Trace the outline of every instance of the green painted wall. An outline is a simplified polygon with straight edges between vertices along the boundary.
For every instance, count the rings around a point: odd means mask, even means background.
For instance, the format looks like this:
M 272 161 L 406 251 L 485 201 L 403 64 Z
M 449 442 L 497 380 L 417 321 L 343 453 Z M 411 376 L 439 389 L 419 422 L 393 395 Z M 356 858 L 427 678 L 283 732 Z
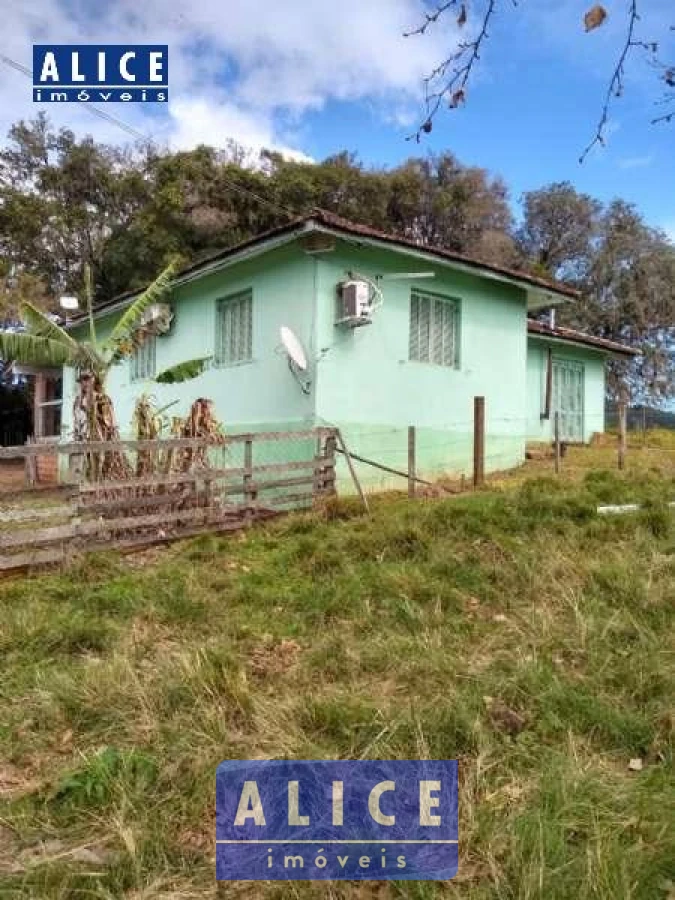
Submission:
M 213 274 L 178 287 L 173 298 L 175 316 L 172 333 L 156 340 L 156 372 L 185 360 L 213 355 L 215 350 L 216 303 L 219 298 L 253 287 L 253 358 L 251 362 L 225 367 L 211 366 L 200 378 L 177 385 L 159 385 L 152 381 L 131 381 L 131 362 L 127 359 L 111 370 L 107 389 L 114 400 L 122 436 L 131 436 L 133 410 L 138 395 L 148 393 L 155 397 L 158 407 L 178 399 L 167 415 L 184 415 L 195 398 L 202 396 L 214 400 L 216 413 L 228 431 L 281 430 L 311 427 L 314 421 L 313 397 L 304 395 L 289 372 L 285 356 L 278 352 L 280 326 L 287 323 L 308 346 L 311 341 L 313 298 L 313 263 L 309 257 L 295 249 L 288 247 L 275 250 L 258 259 L 241 263 L 220 274 Z M 63 433 L 66 437 L 71 430 L 74 375 L 69 369 L 65 374 Z M 96 325 L 99 335 L 104 338 L 119 314 L 114 314 Z
M 553 418 L 543 421 L 540 416 L 545 407 L 547 361 L 549 347 L 552 351 L 553 357 L 576 362 L 584 366 L 584 441 L 589 442 L 595 432 L 604 432 L 605 377 L 606 354 L 600 351 L 567 345 L 531 335 L 528 339 L 527 358 L 527 434 L 530 441 L 551 441 L 553 437 Z
M 339 425 L 350 448 L 360 455 L 381 461 L 395 468 L 407 469 L 407 425 L 417 426 L 417 465 L 421 477 L 472 472 L 473 397 L 480 394 L 486 398 L 486 466 L 489 471 L 518 465 L 524 458 L 524 414 L 526 398 L 526 294 L 517 288 L 410 259 L 395 252 L 356 246 L 352 243 L 339 242 L 335 251 L 317 257 L 318 280 L 317 345 L 321 354 L 317 366 L 317 416 L 322 423 Z M 458 368 L 409 361 L 410 290 L 414 288 L 457 299 L 460 306 L 460 348 Z M 373 324 L 355 329 L 335 326 L 335 284 L 346 279 L 349 269 L 371 278 L 388 273 L 434 271 L 435 278 L 383 282 L 384 303 L 374 314 Z M 372 487 L 405 487 L 405 481 L 359 464 L 359 476 Z
M 217 299 L 250 288 L 253 292 L 253 361 L 235 366 L 212 367 L 199 378 L 178 386 L 132 381 L 129 360 L 112 369 L 108 386 L 115 403 L 122 436 L 130 436 L 134 403 L 142 392 L 153 394 L 158 406 L 177 400 L 169 414 L 184 415 L 195 397 L 210 397 L 227 431 L 297 430 L 321 423 L 339 426 L 351 451 L 394 468 L 407 469 L 407 426 L 417 427 L 417 466 L 421 477 L 469 475 L 472 469 L 473 397 L 480 395 L 486 398 L 486 470 L 506 469 L 523 461 L 526 438 L 548 440 L 550 425 L 539 420 L 545 342 L 527 341 L 526 296 L 522 289 L 403 255 L 394 250 L 366 247 L 357 241 L 337 239 L 334 250 L 309 256 L 295 242 L 176 287 L 173 302 L 176 316 L 171 334 L 157 339 L 156 371 L 184 360 L 214 354 Z M 409 361 L 410 294 L 413 288 L 456 299 L 459 304 L 459 360 L 456 368 Z M 383 281 L 384 300 L 371 325 L 355 329 L 335 326 L 336 285 L 351 271 L 370 277 L 412 271 L 434 272 L 434 278 Z M 604 401 L 604 361 L 601 353 L 573 352 L 587 364 L 586 403 L 589 430 L 601 430 Z M 311 393 L 305 396 L 289 371 L 285 355 L 279 351 L 279 327 L 288 324 L 303 342 L 310 364 Z M 308 447 L 294 441 L 257 450 L 259 463 L 307 457 Z M 368 488 L 405 488 L 405 480 L 358 463 L 358 474 Z M 70 433 L 74 379 L 69 370 L 64 379 L 63 437 Z M 352 487 L 343 461 L 338 469 L 341 489 Z M 118 313 L 98 323 L 99 334 L 105 337 Z M 233 447 L 227 460 L 236 466 L 238 449 Z M 562 346 L 556 353 L 570 353 Z

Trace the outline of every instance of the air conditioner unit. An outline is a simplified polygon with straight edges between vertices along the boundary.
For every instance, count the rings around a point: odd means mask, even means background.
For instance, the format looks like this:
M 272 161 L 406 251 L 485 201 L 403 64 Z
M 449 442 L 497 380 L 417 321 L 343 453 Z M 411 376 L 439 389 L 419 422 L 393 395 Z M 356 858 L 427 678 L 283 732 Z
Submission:
M 141 316 L 139 323 L 139 327 L 146 329 L 153 334 L 158 335 L 165 335 L 170 331 L 174 315 L 173 311 L 170 305 L 165 303 L 153 304 L 145 310 Z
M 336 325 L 342 325 L 353 328 L 372 323 L 371 292 L 371 287 L 366 281 L 356 280 L 349 280 L 338 284 L 337 289 L 338 298 L 337 305 Z

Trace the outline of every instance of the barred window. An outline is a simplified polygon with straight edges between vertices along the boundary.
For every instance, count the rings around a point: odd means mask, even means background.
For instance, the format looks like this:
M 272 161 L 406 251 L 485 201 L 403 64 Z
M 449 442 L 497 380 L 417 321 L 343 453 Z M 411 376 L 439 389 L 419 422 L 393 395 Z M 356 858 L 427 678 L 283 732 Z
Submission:
M 410 314 L 409 355 L 410 360 L 452 367 L 459 365 L 459 308 L 458 301 L 429 294 L 413 291 L 411 295 Z
M 215 361 L 217 365 L 231 365 L 252 360 L 252 291 L 247 291 L 218 300 L 217 309 Z
M 139 347 L 136 349 L 131 358 L 131 377 L 132 381 L 142 380 L 155 377 L 156 369 L 156 336 L 152 335 L 148 335 Z

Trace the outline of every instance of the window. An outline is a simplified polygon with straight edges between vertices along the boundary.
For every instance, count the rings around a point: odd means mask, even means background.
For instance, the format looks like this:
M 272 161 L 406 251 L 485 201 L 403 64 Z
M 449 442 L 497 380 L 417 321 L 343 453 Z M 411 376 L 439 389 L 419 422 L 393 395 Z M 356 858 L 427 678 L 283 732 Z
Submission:
M 459 343 L 458 338 L 459 306 L 457 301 L 429 294 L 413 291 L 411 295 L 410 313 L 409 360 L 451 367 L 456 367 L 459 362 Z
M 39 372 L 35 375 L 34 386 L 34 416 L 33 429 L 35 438 L 59 436 L 61 432 L 62 386 L 62 381 L 61 377 Z
M 154 377 L 155 373 L 156 359 L 156 337 L 153 335 L 148 335 L 141 345 L 138 347 L 131 358 L 131 377 L 132 381 L 143 380 Z
M 215 359 L 217 365 L 230 365 L 250 361 L 252 357 L 252 292 L 248 291 L 218 300 L 217 308 Z

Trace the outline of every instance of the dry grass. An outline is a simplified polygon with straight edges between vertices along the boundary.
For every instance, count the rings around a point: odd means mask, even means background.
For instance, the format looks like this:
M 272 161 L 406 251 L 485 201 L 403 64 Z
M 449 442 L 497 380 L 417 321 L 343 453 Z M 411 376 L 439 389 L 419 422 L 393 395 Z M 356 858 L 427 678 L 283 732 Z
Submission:
M 373 500 L 373 517 L 366 520 L 352 501 L 326 507 L 323 518 L 300 514 L 230 538 L 204 537 L 141 557 L 90 556 L 68 571 L 0 584 L 0 893 L 4 898 L 166 900 L 209 897 L 280 898 L 531 900 L 665 900 L 673 888 L 673 716 L 672 621 L 675 573 L 675 518 L 663 501 L 675 498 L 675 448 L 659 435 L 659 448 L 631 449 L 627 473 L 597 470 L 599 461 L 615 462 L 614 448 L 571 449 L 561 479 L 552 478 L 549 461 L 533 462 L 473 495 L 413 503 L 394 497 Z M 460 758 L 460 873 L 451 883 L 214 884 L 213 788 L 216 765 L 225 758 Z M 643 504 L 639 514 L 599 518 L 596 504 L 623 501 Z M 628 767 L 634 758 L 642 760 L 641 772 Z

